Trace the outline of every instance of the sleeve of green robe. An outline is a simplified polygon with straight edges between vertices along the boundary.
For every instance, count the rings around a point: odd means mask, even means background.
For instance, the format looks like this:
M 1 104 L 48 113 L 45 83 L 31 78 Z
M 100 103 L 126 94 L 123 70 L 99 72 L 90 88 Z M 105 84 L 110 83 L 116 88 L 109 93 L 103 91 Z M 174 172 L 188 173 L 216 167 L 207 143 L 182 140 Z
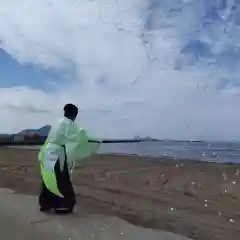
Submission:
M 46 141 L 42 147 L 38 155 L 38 159 L 40 163 L 40 169 L 43 180 L 45 185 L 48 189 L 49 191 L 53 193 L 57 196 L 64 198 L 64 197 L 61 193 L 58 188 L 56 177 L 54 170 L 51 171 L 51 170 L 45 168 L 44 165 L 44 158 L 46 149 L 47 141 Z
M 79 142 L 69 142 L 66 146 L 67 155 L 68 161 L 70 165 L 75 165 L 76 160 L 77 161 L 79 161 L 83 162 L 83 160 L 96 152 L 100 144 L 100 141 L 92 138 L 88 136 L 86 131 L 82 129 L 80 129 L 80 137 Z

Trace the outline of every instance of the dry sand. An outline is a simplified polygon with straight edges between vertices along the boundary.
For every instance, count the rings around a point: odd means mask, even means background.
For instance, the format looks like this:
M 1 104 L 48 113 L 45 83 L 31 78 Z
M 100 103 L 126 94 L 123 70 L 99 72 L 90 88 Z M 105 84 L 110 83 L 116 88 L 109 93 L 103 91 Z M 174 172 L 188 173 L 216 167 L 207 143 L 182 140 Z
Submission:
M 112 217 L 100 215 L 86 215 L 75 213 L 73 215 L 63 216 L 59 216 L 51 214 L 44 214 L 39 212 L 36 206 L 37 199 L 36 197 L 17 194 L 7 189 L 0 189 L 0 213 L 1 239 L 16 240 L 14 239 L 21 240 L 31 239 L 38 240 L 42 239 L 71 240 L 77 240 L 81 239 L 88 240 L 92 239 L 103 240 L 119 240 L 128 239 L 132 240 L 136 239 L 161 240 L 188 240 L 187 238 L 170 233 L 154 230 L 145 229 L 143 228 L 134 226 L 122 220 Z
M 77 167 L 74 176 L 74 181 L 78 202 L 77 209 L 78 221 L 88 224 L 81 218 L 99 214 L 116 216 L 135 224 L 154 229 L 160 229 L 180 234 L 193 239 L 200 240 L 240 240 L 240 192 L 239 188 L 240 180 L 240 165 L 225 165 L 187 161 L 162 161 L 136 157 L 130 157 L 102 155 L 89 160 L 88 164 Z M 39 189 L 39 173 L 35 151 L 20 150 L 3 148 L 0 151 L 0 187 L 13 189 L 19 192 L 36 195 Z M 111 222 L 116 220 L 109 220 L 108 216 L 99 218 Z M 18 210 L 23 201 L 19 200 L 19 204 L 15 204 Z M 37 206 L 31 206 L 32 211 L 37 211 Z M 126 224 L 119 220 L 116 225 Z M 134 237 L 126 237 L 125 239 L 134 239 Z M 152 239 L 148 236 L 141 239 Z M 140 227 L 136 232 L 143 231 Z M 91 225 L 94 220 L 89 220 Z M 104 239 L 115 239 L 112 237 Z M 7 215 L 6 219 L 11 218 Z

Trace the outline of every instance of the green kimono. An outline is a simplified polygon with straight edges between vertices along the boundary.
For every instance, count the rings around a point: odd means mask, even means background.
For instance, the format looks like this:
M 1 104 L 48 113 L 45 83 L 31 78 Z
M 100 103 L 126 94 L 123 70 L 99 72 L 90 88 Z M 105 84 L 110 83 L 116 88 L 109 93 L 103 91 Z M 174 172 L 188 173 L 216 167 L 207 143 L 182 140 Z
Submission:
M 40 167 L 41 171 L 42 179 L 46 187 L 50 192 L 59 197 L 63 198 L 65 197 L 59 189 L 55 171 L 56 163 L 59 162 L 60 170 L 60 174 L 64 169 L 65 163 L 66 161 L 69 173 L 72 173 L 76 162 L 88 157 L 92 154 L 96 152 L 101 142 L 94 140 L 87 135 L 86 131 L 80 128 L 73 122 L 67 118 L 63 118 L 54 125 L 52 127 L 49 134 L 47 139 L 39 152 L 38 159 L 40 163 Z

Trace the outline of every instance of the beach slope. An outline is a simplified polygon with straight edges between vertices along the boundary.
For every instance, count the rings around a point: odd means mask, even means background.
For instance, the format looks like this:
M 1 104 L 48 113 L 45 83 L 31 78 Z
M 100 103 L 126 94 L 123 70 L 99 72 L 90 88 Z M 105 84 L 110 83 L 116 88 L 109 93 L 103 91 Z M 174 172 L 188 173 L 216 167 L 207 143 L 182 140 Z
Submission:
M 191 160 L 183 160 L 175 161 L 160 159 L 143 158 L 135 156 L 98 155 L 89 159 L 83 164 L 77 166 L 74 172 L 73 181 L 77 199 L 77 214 L 89 216 L 94 215 L 114 216 L 125 220 L 134 225 L 176 233 L 197 240 L 240 240 L 240 193 L 239 189 L 240 179 L 240 165 L 198 162 Z M 18 193 L 38 196 L 40 189 L 40 177 L 36 151 L 19 149 L 0 148 L 0 188 L 6 188 L 13 189 Z M 16 207 L 21 209 L 21 200 Z M 35 205 L 32 209 L 36 210 Z

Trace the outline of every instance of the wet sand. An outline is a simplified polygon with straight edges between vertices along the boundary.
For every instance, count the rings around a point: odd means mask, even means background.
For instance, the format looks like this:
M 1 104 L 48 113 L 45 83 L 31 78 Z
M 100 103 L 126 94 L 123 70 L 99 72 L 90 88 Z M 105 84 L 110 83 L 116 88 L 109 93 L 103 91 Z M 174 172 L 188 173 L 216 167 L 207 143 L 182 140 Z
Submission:
M 89 159 L 88 163 L 77 167 L 73 179 L 78 199 L 77 212 L 83 215 L 101 214 L 119 217 L 133 224 L 153 229 L 160 229 L 180 234 L 193 239 L 206 240 L 240 240 L 240 192 L 239 188 L 240 180 L 240 165 L 225 165 L 188 161 L 163 161 L 137 157 L 102 155 Z M 39 189 L 39 172 L 35 151 L 1 148 L 0 153 L 0 187 L 13 189 L 18 192 L 36 195 Z

